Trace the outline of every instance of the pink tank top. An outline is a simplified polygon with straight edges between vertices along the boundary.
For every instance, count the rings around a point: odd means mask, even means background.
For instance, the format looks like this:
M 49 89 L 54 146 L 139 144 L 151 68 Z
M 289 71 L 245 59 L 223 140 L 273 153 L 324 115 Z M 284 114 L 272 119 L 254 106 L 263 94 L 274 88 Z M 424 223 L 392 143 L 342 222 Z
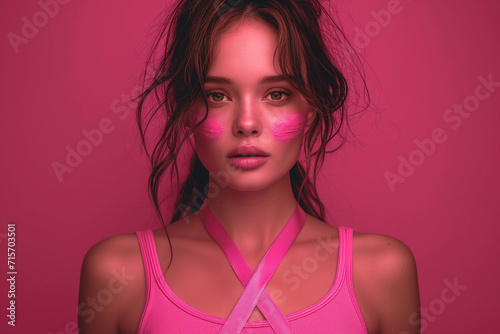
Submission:
M 137 332 L 139 334 L 176 333 L 219 333 L 225 324 L 226 319 L 203 313 L 193 308 L 181 300 L 169 287 L 162 273 L 155 244 L 152 229 L 142 231 L 136 231 L 144 264 L 147 288 L 145 304 Z M 367 334 L 367 329 L 354 294 L 352 279 L 352 228 L 339 226 L 339 247 L 337 271 L 334 282 L 328 293 L 317 302 L 301 310 L 284 316 L 292 330 L 296 333 Z M 269 334 L 276 332 L 267 320 L 260 321 L 247 321 L 243 327 L 241 333 Z

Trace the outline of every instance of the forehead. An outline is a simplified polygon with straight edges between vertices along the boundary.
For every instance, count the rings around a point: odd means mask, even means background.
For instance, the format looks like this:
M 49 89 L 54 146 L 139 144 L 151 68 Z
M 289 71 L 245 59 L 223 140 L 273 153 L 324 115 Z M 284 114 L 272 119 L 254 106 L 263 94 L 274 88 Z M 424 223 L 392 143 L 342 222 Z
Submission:
M 227 31 L 222 34 L 215 44 L 214 58 L 208 72 L 208 76 L 217 76 L 245 78 L 249 79 L 259 77 L 259 79 L 265 75 L 277 74 L 278 66 L 277 58 L 273 64 L 273 56 L 277 46 L 277 36 L 276 32 L 270 25 L 260 21 L 254 20 L 246 20 L 241 23 L 236 24 Z

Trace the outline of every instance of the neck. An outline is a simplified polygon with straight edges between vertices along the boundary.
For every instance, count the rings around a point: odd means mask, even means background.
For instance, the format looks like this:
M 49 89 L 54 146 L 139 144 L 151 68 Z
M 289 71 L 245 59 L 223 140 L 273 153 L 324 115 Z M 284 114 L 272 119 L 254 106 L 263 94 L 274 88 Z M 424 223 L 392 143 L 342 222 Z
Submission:
M 297 203 L 293 195 L 290 179 L 288 175 L 274 185 L 265 189 L 253 191 L 241 191 L 221 186 L 209 175 L 210 186 L 216 186 L 220 190 L 216 197 L 207 197 L 206 202 L 209 208 L 241 251 L 249 253 L 260 253 L 267 250 L 286 224 L 294 212 Z

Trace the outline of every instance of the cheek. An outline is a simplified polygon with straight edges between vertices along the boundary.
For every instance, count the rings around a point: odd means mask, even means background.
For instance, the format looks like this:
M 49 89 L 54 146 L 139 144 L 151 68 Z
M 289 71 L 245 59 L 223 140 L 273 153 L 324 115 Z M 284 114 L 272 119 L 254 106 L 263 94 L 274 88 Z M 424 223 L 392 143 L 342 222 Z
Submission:
M 298 114 L 291 114 L 273 124 L 271 130 L 274 137 L 278 140 L 283 141 L 287 141 L 291 140 L 295 138 L 299 135 L 303 135 L 305 123 L 306 123 L 306 116 Z
M 216 139 L 220 137 L 224 131 L 224 128 L 221 122 L 215 119 L 209 118 L 207 118 L 200 126 L 196 131 L 200 136 L 210 139 Z M 201 120 L 203 118 L 201 117 L 197 118 L 197 122 Z

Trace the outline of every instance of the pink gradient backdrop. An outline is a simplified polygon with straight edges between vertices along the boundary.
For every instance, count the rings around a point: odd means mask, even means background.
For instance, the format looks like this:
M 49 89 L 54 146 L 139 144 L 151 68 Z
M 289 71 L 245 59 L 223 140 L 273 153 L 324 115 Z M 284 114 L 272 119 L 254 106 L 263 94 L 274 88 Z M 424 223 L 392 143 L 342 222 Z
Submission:
M 490 94 L 455 131 L 443 118 L 446 110 L 474 95 L 479 75 L 500 82 L 500 44 L 498 40 L 500 3 L 490 0 L 470 2 L 409 0 L 393 1 L 341 1 L 347 35 L 357 35 L 353 21 L 362 29 L 369 28 L 370 40 L 365 50 L 368 83 L 381 115 L 368 114 L 352 126 L 362 144 L 347 144 L 341 152 L 328 158 L 320 178 L 320 188 L 331 222 L 352 227 L 359 231 L 393 235 L 412 247 L 418 264 L 422 306 L 427 309 L 425 333 L 499 333 L 500 327 L 495 319 L 500 307 L 498 248 L 499 197 L 500 87 Z M 0 4 L 2 120 L 0 124 L 1 166 L 0 247 L 2 276 L 6 276 L 6 231 L 8 222 L 17 221 L 17 327 L 6 326 L 7 280 L 1 279 L 1 333 L 74 333 L 70 322 L 75 322 L 81 261 L 89 246 L 108 236 L 153 227 L 157 221 L 148 199 L 146 188 L 148 166 L 139 148 L 132 107 L 128 109 L 122 101 L 135 91 L 137 76 L 148 44 L 147 29 L 163 8 L 164 1 L 94 1 L 67 1 L 16 53 L 8 38 L 10 32 L 21 34 L 24 16 L 30 21 L 43 9 L 36 0 L 18 2 L 4 1 Z M 418 148 L 413 141 L 430 138 L 435 128 L 441 128 L 447 137 L 403 183 L 397 183 L 392 191 L 384 176 L 385 171 L 397 172 L 400 155 L 407 159 Z M 102 141 L 60 182 L 50 165 L 55 161 L 64 163 L 67 144 L 74 149 L 85 137 L 82 131 L 96 129 L 102 122 L 108 122 Z M 455 281 L 468 287 L 451 303 L 440 302 L 445 280 Z M 372 14 L 388 8 L 398 8 L 388 24 L 380 25 Z

